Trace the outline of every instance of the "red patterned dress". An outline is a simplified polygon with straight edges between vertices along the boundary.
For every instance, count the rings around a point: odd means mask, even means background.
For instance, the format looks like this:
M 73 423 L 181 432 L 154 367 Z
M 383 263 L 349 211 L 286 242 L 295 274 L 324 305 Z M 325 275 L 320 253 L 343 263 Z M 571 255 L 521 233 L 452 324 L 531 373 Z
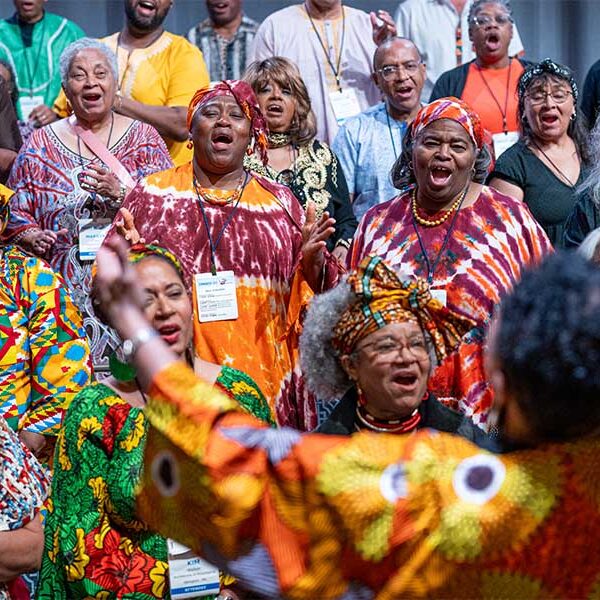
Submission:
M 497 303 L 519 278 L 523 269 L 553 250 L 547 236 L 531 215 L 525 204 L 484 185 L 478 199 L 471 205 L 460 210 L 455 219 L 447 219 L 442 225 L 434 227 L 416 226 L 427 254 L 426 260 L 417 235 L 411 209 L 411 193 L 407 192 L 390 201 L 372 208 L 361 221 L 348 256 L 349 266 L 355 269 L 362 258 L 368 255 L 379 255 L 404 278 L 422 277 L 428 279 L 427 258 L 432 266 L 439 256 L 450 226 L 452 230 L 433 273 L 432 287 L 446 291 L 448 307 L 474 320 L 478 326 L 468 334 L 456 353 L 437 369 L 430 380 L 430 388 L 439 398 L 452 398 L 458 400 L 458 407 L 479 423 L 484 423 L 486 414 L 491 402 L 491 389 L 485 379 L 482 357 L 482 340 L 486 326 Z
M 312 295 L 300 269 L 304 209 L 288 189 L 261 177 L 251 175 L 237 205 L 203 201 L 202 205 L 214 243 L 224 230 L 214 256 L 218 271 L 233 271 L 235 277 L 238 314 L 238 319 L 202 323 L 195 317 L 194 343 L 197 355 L 208 361 L 231 366 L 250 375 L 264 393 L 279 423 L 308 431 L 316 426 L 315 402 L 305 392 L 299 370 L 297 344 L 298 325 L 302 310 Z M 136 228 L 146 243 L 153 243 L 170 250 L 181 260 L 186 286 L 193 288 L 193 274 L 211 272 L 211 249 L 197 194 L 193 186 L 193 171 L 190 163 L 145 177 L 128 196 L 124 205 L 133 215 Z M 338 271 L 332 262 L 327 265 L 324 288 L 336 282 Z M 210 190 L 216 195 L 220 190 Z

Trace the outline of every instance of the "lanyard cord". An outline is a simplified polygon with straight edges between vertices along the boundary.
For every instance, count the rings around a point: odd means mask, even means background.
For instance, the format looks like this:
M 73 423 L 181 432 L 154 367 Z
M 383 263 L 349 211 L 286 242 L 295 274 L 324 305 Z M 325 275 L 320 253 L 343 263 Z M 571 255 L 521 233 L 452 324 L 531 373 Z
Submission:
M 504 106 L 504 111 L 483 74 L 483 69 L 478 66 L 477 65 L 477 69 L 489 93 L 493 99 L 497 106 L 502 116 L 503 130 L 504 134 L 508 133 L 507 120 L 507 114 L 509 94 L 510 82 L 511 71 L 512 67 L 512 59 L 509 59 L 508 77 L 507 78 L 505 99 Z
M 431 286 L 433 282 L 435 271 L 446 249 L 459 212 L 463 203 L 469 188 L 469 184 L 468 183 L 462 194 L 460 202 L 452 219 L 448 230 L 443 241 L 442 246 L 433 263 L 431 263 L 423 242 L 414 216 L 411 212 L 413 226 L 417 236 L 420 247 L 424 257 L 427 269 L 427 283 Z
M 21 30 L 21 39 L 23 43 L 23 55 L 30 86 L 30 90 L 29 92 L 30 98 L 33 98 L 34 78 L 37 73 L 38 67 L 39 67 L 46 25 L 46 21 L 44 17 L 42 20 L 42 27 L 41 38 L 36 57 L 33 73 L 32 73 L 27 54 L 22 29 Z M 33 42 L 33 33 L 34 29 L 32 27 L 32 44 Z
M 195 177 L 193 183 L 196 193 L 199 207 L 201 212 L 207 235 L 211 252 L 211 274 L 216 277 L 216 255 L 219 244 L 224 233 L 227 227 L 232 220 L 237 210 L 248 180 L 249 175 L 246 170 L 243 186 L 231 213 L 227 218 L 214 242 L 211 235 L 209 222 L 203 205 L 201 193 L 200 193 Z
M 576 182 L 574 184 L 571 180 L 557 165 L 543 149 L 532 139 L 531 141 L 535 147 L 547 160 L 554 169 L 558 175 L 560 175 L 567 183 L 571 188 L 575 188 Z
M 337 62 L 337 68 L 333 63 L 326 47 L 322 39 L 308 10 L 306 3 L 304 6 L 314 32 L 322 48 L 328 63 L 334 75 L 340 93 L 342 90 L 340 79 L 340 69 L 345 37 L 345 9 L 342 5 L 342 31 L 338 57 Z
M 389 133 L 390 137 L 395 158 L 397 161 L 398 155 L 397 151 L 396 146 L 393 134 L 391 124 L 389 113 L 387 106 L 387 103 L 385 103 L 385 107 L 387 123 Z M 401 138 L 402 138 L 407 127 L 406 122 L 402 121 L 400 128 L 401 134 Z

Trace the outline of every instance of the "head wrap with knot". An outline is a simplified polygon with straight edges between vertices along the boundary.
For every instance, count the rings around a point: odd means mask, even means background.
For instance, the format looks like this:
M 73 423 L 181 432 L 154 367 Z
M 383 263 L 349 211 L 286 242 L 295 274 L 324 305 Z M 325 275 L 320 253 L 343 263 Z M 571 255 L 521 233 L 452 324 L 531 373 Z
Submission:
M 378 257 L 371 256 L 363 259 L 356 271 L 349 276 L 347 281 L 358 300 L 344 311 L 333 330 L 332 345 L 342 354 L 351 354 L 360 340 L 391 323 L 399 323 L 408 321 L 417 322 L 424 333 L 428 334 L 432 342 L 438 361 L 443 360 L 459 343 L 464 334 L 474 327 L 475 323 L 443 306 L 440 302 L 432 297 L 428 284 L 422 279 L 403 281 Z
M 163 259 L 170 263 L 175 269 L 181 278 L 183 278 L 183 272 L 180 261 L 178 259 L 174 254 L 165 248 L 156 245 L 148 244 L 135 244 L 129 249 L 128 258 L 130 263 L 135 264 L 148 257 L 155 256 Z
M 545 58 L 540 62 L 529 67 L 524 71 L 519 80 L 518 87 L 519 98 L 523 98 L 532 81 L 545 75 L 556 77 L 565 81 L 570 85 L 573 96 L 574 103 L 576 104 L 578 99 L 578 88 L 575 80 L 572 71 L 568 68 L 555 62 L 549 58 Z
M 445 97 L 434 101 L 424 106 L 420 109 L 410 127 L 411 139 L 415 139 L 427 126 L 436 121 L 442 119 L 449 119 L 461 125 L 467 133 L 478 149 L 482 148 L 484 141 L 484 130 L 479 115 L 466 103 L 462 100 L 455 97 Z
M 187 128 L 191 131 L 192 122 L 195 114 L 206 102 L 220 96 L 232 96 L 236 101 L 250 122 L 252 138 L 254 144 L 264 165 L 268 162 L 267 150 L 268 146 L 267 131 L 268 131 L 266 121 L 261 111 L 254 92 L 249 84 L 240 80 L 225 80 L 220 82 L 213 82 L 206 87 L 198 90 L 194 95 L 188 107 L 187 120 Z
M 5 186 L 0 183 L 0 234 L 3 233 L 8 223 L 10 216 L 10 199 L 14 194 L 14 192 Z

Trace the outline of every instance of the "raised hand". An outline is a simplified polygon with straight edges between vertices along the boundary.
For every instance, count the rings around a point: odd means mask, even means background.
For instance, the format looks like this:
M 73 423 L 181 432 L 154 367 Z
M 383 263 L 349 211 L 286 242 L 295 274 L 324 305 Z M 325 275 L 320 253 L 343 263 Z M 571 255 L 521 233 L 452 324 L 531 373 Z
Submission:
M 306 214 L 306 219 L 302 231 L 303 244 L 302 247 L 302 266 L 305 277 L 313 289 L 317 291 L 319 287 L 319 279 L 324 263 L 324 256 L 323 251 L 326 246 L 326 242 L 335 230 L 335 219 L 331 218 L 327 212 L 323 213 L 319 220 L 316 219 L 316 211 L 314 203 L 310 200 L 307 205 Z
M 394 20 L 388 12 L 384 10 L 379 10 L 376 12 L 370 12 L 370 17 L 373 30 L 373 41 L 378 46 L 389 38 L 397 35 L 397 29 Z
M 116 224 L 118 234 L 120 235 L 132 245 L 140 243 L 145 243 L 145 239 L 141 237 L 135 225 L 133 216 L 129 210 L 125 208 L 120 208 L 118 212 L 119 216 L 119 219 Z

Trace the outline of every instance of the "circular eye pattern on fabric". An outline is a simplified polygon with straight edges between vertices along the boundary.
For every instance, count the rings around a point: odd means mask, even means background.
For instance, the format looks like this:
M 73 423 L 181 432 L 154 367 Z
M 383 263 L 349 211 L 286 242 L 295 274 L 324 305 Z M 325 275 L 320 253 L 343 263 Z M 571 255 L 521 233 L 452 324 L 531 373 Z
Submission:
M 456 469 L 453 476 L 453 486 L 458 497 L 465 502 L 482 505 L 489 501 L 497 495 L 506 477 L 506 468 L 500 459 L 490 455 L 480 454 L 463 460 Z
M 406 472 L 403 463 L 396 463 L 388 466 L 381 475 L 380 484 L 380 491 L 384 498 L 390 503 L 395 504 L 398 499 L 407 497 L 408 491 L 408 486 L 406 478 Z
M 179 465 L 174 455 L 170 451 L 166 450 L 158 453 L 152 461 L 151 470 L 152 478 L 160 494 L 166 497 L 173 497 L 180 489 Z

